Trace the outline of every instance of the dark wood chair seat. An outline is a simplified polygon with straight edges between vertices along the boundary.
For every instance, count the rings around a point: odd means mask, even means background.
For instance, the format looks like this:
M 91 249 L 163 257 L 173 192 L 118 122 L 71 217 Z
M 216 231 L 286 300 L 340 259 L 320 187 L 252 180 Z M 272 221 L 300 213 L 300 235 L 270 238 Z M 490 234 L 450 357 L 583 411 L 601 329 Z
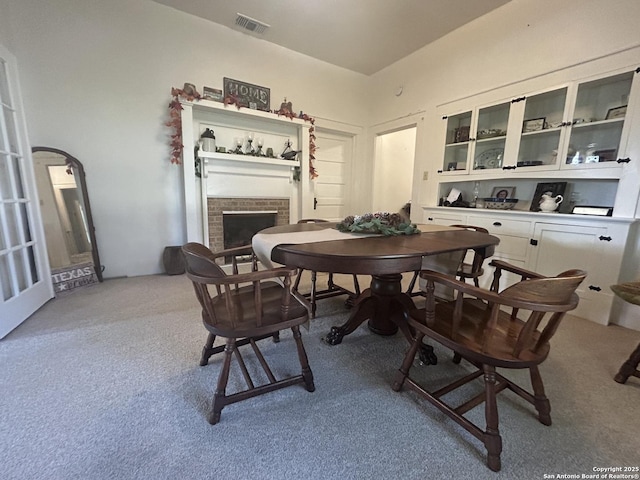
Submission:
M 498 426 L 497 394 L 507 388 L 535 406 L 540 423 L 551 426 L 550 403 L 546 396 L 538 367 L 548 356 L 550 349 L 549 342 L 567 311 L 574 309 L 579 302 L 575 290 L 587 274 L 580 270 L 568 270 L 555 277 L 545 277 L 494 259 L 490 264 L 496 268 L 491 290 L 482 289 L 447 275 L 430 270 L 422 271 L 420 275 L 426 282 L 424 308 L 413 310 L 408 320 L 410 327 L 417 333 L 396 376 L 392 389 L 399 391 L 405 385 L 427 400 L 481 441 L 488 452 L 487 463 L 491 470 L 498 471 L 501 467 L 502 438 Z M 426 336 L 452 350 L 456 364 L 465 359 L 475 367 L 475 371 L 444 387 L 434 390 L 419 384 L 415 378 L 408 376 L 415 357 Z M 460 405 L 452 406 L 441 397 L 480 377 L 484 378 L 484 391 Z M 497 372 L 495 368 L 529 369 L 533 394 Z M 520 275 L 523 280 L 498 293 L 499 279 L 503 270 Z M 465 414 L 485 402 L 485 428 L 475 425 Z M 439 301 L 434 294 L 436 283 L 453 289 L 456 293 L 453 301 Z
M 185 258 L 187 276 L 192 281 L 197 298 L 202 308 L 202 320 L 209 334 L 200 362 L 204 367 L 212 355 L 224 351 L 224 358 L 213 400 L 213 406 L 208 419 L 211 424 L 217 423 L 220 419 L 222 409 L 227 405 L 295 384 L 303 384 L 310 393 L 315 390 L 314 381 L 302 340 L 299 326 L 308 321 L 310 305 L 291 291 L 291 279 L 296 273 L 296 269 L 287 267 L 259 270 L 257 259 L 250 246 L 239 247 L 214 253 L 204 245 L 197 243 L 189 243 L 181 247 Z M 257 344 L 259 340 L 270 337 L 279 342 L 279 330 L 292 329 L 302 373 L 277 380 Z M 259 385 L 252 379 L 240 349 L 243 345 L 250 345 L 269 382 Z M 226 391 L 233 356 L 236 359 L 247 385 L 247 389 L 228 395 Z M 239 273 L 239 258 L 250 259 L 250 272 Z M 231 259 L 230 275 L 215 261 L 224 258 Z M 226 339 L 225 345 L 213 346 L 218 336 Z

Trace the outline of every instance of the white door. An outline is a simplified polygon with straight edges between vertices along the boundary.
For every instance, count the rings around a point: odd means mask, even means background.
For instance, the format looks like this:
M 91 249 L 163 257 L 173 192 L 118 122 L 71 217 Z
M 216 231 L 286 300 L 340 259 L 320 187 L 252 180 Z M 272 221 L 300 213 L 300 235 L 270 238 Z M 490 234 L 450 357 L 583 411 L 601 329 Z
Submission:
M 0 339 L 5 336 L 53 296 L 53 291 L 38 202 L 30 149 L 28 145 L 15 58 L 0 44 L 0 104 L 2 111 L 0 118 Z
M 353 137 L 331 133 L 316 129 L 316 142 L 315 166 L 319 174 L 318 178 L 314 180 L 315 187 L 314 218 L 319 218 L 331 221 L 339 221 L 351 213 L 349 209 L 349 197 L 350 173 L 352 164 L 353 144 Z

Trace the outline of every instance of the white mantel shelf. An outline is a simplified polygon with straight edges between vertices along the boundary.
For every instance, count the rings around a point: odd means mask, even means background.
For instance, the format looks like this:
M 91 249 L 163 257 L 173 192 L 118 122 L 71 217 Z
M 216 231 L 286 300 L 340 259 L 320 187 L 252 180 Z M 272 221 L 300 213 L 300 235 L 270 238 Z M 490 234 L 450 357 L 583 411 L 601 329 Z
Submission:
M 299 167 L 301 163 L 297 160 L 287 160 L 275 158 L 236 154 L 215 152 L 209 152 L 199 151 L 198 156 L 203 159 L 211 160 L 230 161 L 244 163 L 251 163 L 265 165 L 273 165 L 291 167 Z
M 234 105 L 225 105 L 224 103 L 207 100 L 201 100 L 192 102 L 184 100 L 180 100 L 183 106 L 192 106 L 195 110 L 215 111 L 222 114 L 234 116 L 252 117 L 263 120 L 280 123 L 287 123 L 302 126 L 310 126 L 311 123 L 299 118 L 290 118 L 272 113 L 243 107 L 239 109 Z

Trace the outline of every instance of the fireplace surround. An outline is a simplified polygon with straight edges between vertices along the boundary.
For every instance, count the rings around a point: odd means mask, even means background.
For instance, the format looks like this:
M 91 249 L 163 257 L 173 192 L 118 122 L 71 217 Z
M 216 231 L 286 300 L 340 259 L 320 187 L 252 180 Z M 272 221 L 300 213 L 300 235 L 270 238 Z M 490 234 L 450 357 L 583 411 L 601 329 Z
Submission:
M 290 219 L 290 200 L 287 198 L 254 198 L 214 197 L 207 198 L 209 242 L 210 249 L 215 252 L 224 249 L 224 236 L 223 219 L 224 213 L 233 212 L 265 212 L 276 211 L 276 225 L 285 225 L 289 223 Z

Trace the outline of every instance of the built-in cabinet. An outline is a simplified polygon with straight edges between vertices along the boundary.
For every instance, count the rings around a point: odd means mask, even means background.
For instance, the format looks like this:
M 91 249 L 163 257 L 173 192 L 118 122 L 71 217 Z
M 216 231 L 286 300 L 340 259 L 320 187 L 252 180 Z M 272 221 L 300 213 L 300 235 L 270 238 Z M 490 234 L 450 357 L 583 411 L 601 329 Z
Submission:
M 552 276 L 570 269 L 579 268 L 588 271 L 588 277 L 579 288 L 580 303 L 575 314 L 601 324 L 609 324 L 609 311 L 614 297 L 609 286 L 617 283 L 629 232 L 635 220 L 605 217 L 601 218 L 559 214 L 500 212 L 486 209 L 442 208 L 424 208 L 422 221 L 427 224 L 465 224 L 483 227 L 501 240 L 493 257 L 539 273 Z M 493 269 L 485 268 L 486 274 L 480 279 L 481 285 L 488 289 L 492 279 Z M 504 288 L 520 279 L 512 275 L 503 275 L 500 287 Z
M 487 104 L 474 105 L 473 97 L 465 102 L 469 106 L 457 111 L 450 111 L 451 106 L 442 106 L 439 111 L 443 139 L 441 167 L 437 170 L 438 180 L 438 199 L 446 198 L 452 187 L 461 190 L 464 200 L 474 203 L 474 190 L 481 190 L 481 196 L 490 197 L 495 185 L 513 186 L 509 182 L 519 182 L 515 195 L 519 200 L 516 209 L 529 210 L 537 181 L 553 179 L 569 183 L 582 182 L 571 206 L 582 205 L 591 200 L 603 202 L 623 216 L 632 215 L 637 198 L 630 207 L 628 192 L 618 192 L 619 180 L 624 177 L 630 163 L 634 161 L 628 151 L 628 140 L 632 126 L 630 111 L 637 107 L 640 87 L 636 68 L 628 68 L 508 98 L 497 99 Z M 577 190 L 571 185 L 569 194 Z M 604 188 L 606 195 L 599 195 Z M 635 164 L 630 170 L 637 171 Z
M 494 256 L 545 275 L 555 275 L 565 270 L 579 268 L 588 271 L 588 277 L 579 290 L 580 304 L 576 314 L 604 325 L 610 322 L 609 314 L 614 297 L 609 287 L 620 281 L 621 270 L 626 280 L 638 273 L 622 262 L 625 254 L 637 260 L 637 255 L 633 250 L 636 243 L 640 171 L 640 145 L 636 139 L 640 134 L 640 69 L 636 64 L 621 68 L 610 68 L 573 78 L 570 73 L 549 76 L 562 81 L 545 83 L 544 78 L 513 85 L 446 104 L 438 108 L 439 137 L 441 141 L 435 179 L 430 181 L 429 201 L 423 206 L 422 222 L 443 224 L 466 224 L 482 226 L 501 239 Z M 534 199 L 539 183 L 566 183 L 564 198 L 557 212 L 545 213 L 537 211 Z M 518 200 L 513 210 L 486 209 L 484 200 L 505 187 Z M 572 214 L 577 206 L 596 206 L 611 209 L 609 217 Z M 444 206 L 456 190 L 471 208 Z M 502 279 L 504 286 L 518 280 L 510 275 Z M 481 281 L 486 288 L 489 284 L 492 268 Z M 574 71 L 585 73 L 589 66 L 585 65 Z

